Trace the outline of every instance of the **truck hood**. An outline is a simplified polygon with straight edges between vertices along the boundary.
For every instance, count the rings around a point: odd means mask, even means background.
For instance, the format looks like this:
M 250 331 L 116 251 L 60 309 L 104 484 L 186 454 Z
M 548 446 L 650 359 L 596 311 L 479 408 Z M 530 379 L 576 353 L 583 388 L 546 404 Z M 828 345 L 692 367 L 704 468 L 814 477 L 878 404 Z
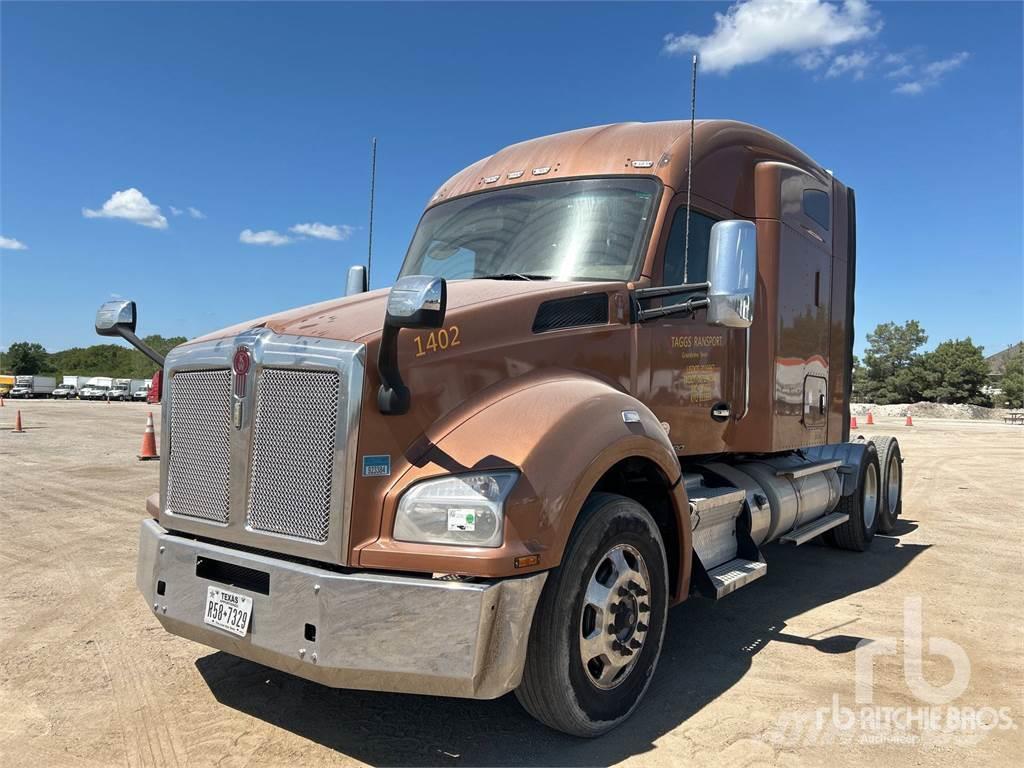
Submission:
M 289 334 L 363 343 L 381 332 L 389 289 L 379 289 L 367 293 L 330 300 L 261 317 L 216 331 L 195 339 L 191 343 L 203 342 L 233 336 L 255 327 L 266 327 L 278 334 Z M 546 293 L 554 297 L 576 292 L 583 293 L 592 291 L 595 286 L 610 286 L 616 283 L 543 280 L 532 281 L 510 280 L 463 279 L 449 281 L 447 285 L 447 311 L 451 313 L 474 305 L 510 302 L 520 297 L 530 296 L 537 300 L 544 300 Z

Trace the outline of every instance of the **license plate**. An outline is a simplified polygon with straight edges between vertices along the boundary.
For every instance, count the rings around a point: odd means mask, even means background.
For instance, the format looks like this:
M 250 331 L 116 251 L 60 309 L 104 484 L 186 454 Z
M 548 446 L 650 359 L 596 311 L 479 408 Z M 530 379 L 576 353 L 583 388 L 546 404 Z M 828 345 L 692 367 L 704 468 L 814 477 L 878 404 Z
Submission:
M 240 636 L 246 636 L 252 612 L 252 598 L 215 587 L 209 585 L 204 618 L 204 622 L 208 624 Z

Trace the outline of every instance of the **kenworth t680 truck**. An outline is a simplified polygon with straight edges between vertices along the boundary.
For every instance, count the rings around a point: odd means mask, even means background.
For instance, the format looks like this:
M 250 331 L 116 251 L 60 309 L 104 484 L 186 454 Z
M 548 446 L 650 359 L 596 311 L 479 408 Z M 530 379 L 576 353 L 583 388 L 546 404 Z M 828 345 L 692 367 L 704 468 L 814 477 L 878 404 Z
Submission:
M 510 146 L 454 175 L 429 200 L 395 285 L 249 321 L 182 344 L 164 359 L 141 346 L 164 370 L 160 484 L 141 529 L 137 581 L 150 609 L 168 632 L 329 686 L 487 699 L 513 691 L 528 711 L 553 728 L 581 736 L 597 736 L 628 718 L 646 692 L 662 649 L 668 608 L 696 594 L 718 600 L 767 573 L 762 544 L 822 539 L 839 549 L 861 551 L 900 514 L 901 456 L 893 438 L 849 439 L 855 245 L 854 192 L 796 148 L 768 132 L 739 122 L 708 120 L 691 123 L 618 124 L 572 131 Z M 98 311 L 96 329 L 137 343 L 135 304 L 113 301 Z

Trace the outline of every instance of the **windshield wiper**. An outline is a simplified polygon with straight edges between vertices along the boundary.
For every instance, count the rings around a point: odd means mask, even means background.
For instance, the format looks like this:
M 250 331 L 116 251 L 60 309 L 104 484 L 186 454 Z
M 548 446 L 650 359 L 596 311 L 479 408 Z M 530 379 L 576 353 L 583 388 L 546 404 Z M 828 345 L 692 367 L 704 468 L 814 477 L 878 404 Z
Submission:
M 539 280 L 549 280 L 552 278 L 547 275 L 520 273 L 516 272 L 509 272 L 490 275 L 475 276 L 474 279 L 509 280 L 522 280 L 526 281 Z

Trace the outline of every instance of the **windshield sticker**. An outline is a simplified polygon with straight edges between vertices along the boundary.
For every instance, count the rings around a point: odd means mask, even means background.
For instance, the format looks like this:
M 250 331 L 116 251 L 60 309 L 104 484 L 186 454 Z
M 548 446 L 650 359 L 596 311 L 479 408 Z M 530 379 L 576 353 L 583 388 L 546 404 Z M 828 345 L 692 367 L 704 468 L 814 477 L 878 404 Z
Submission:
M 387 477 L 391 475 L 391 459 L 390 455 L 364 455 L 362 462 L 362 477 Z

